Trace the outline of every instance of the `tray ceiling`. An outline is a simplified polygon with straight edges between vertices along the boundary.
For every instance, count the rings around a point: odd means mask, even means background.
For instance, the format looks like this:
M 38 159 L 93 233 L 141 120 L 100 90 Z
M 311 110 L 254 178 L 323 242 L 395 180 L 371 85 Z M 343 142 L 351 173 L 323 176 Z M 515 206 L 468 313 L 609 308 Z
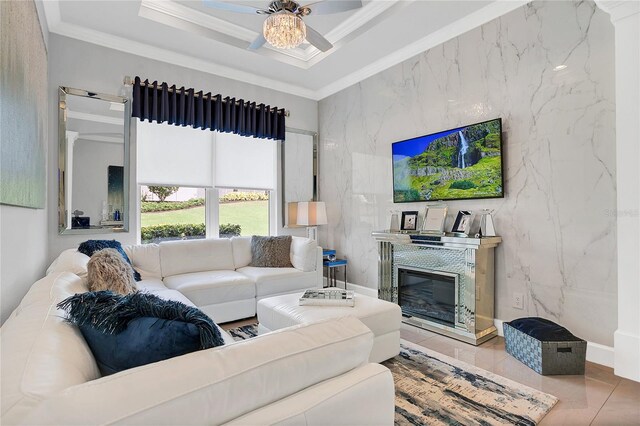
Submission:
M 331 15 L 307 16 L 303 20 L 334 44 L 334 48 L 324 53 L 307 43 L 290 50 L 278 50 L 267 45 L 254 51 L 246 48 L 260 33 L 265 16 L 240 14 L 209 8 L 200 0 L 170 0 L 72 1 L 46 0 L 44 4 L 48 27 L 51 32 L 162 61 L 169 62 L 313 99 L 320 99 L 358 82 L 380 71 L 525 4 L 525 1 L 455 1 L 363 0 L 363 8 Z M 269 1 L 237 1 L 255 7 L 266 8 Z M 300 1 L 303 6 L 311 1 Z

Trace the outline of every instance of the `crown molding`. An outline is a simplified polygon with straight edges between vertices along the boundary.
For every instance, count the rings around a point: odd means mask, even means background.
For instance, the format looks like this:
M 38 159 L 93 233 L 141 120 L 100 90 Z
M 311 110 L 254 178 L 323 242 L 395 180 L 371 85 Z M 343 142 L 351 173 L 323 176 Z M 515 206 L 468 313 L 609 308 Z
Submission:
M 143 10 L 152 10 L 187 21 L 192 23 L 224 34 L 250 43 L 258 34 L 253 31 L 238 25 L 201 12 L 171 0 L 165 1 L 142 0 L 140 6 L 140 17 Z
M 318 90 L 314 93 L 317 100 L 321 100 L 346 88 L 362 81 L 376 74 L 469 31 L 529 3 L 527 0 L 498 0 L 473 13 L 466 16 L 415 42 L 406 46 L 387 56 Z
M 618 21 L 637 14 L 640 14 L 640 1 L 634 0 L 595 0 L 596 5 L 602 10 L 610 15 L 610 19 L 614 24 Z

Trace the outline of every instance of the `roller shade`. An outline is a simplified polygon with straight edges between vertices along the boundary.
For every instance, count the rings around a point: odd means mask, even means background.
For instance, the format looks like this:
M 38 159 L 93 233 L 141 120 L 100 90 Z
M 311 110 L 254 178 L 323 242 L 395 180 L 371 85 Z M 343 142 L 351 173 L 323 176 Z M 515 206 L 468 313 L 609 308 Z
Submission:
M 188 127 L 138 121 L 137 126 L 137 180 L 139 184 L 152 185 L 170 185 L 192 187 L 213 187 L 213 144 L 212 140 L 214 133 L 208 130 L 198 130 Z M 262 139 L 262 143 L 270 143 Z
M 215 133 L 215 186 L 221 188 L 234 188 L 264 190 L 274 190 L 276 186 L 276 171 L 278 142 L 245 137 L 233 134 L 223 133 Z

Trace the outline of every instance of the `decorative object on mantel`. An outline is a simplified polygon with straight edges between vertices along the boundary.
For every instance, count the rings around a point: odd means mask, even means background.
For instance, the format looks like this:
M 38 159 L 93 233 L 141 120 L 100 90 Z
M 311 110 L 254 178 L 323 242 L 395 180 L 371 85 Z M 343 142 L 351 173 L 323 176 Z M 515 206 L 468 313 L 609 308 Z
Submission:
M 324 225 L 328 224 L 325 203 L 321 201 L 310 201 L 308 202 L 298 202 L 294 213 L 294 208 L 289 210 L 290 218 L 295 212 L 295 222 L 297 226 L 303 226 L 307 227 L 307 237 L 317 241 L 317 225 Z
M 473 219 L 471 211 L 459 211 L 456 218 L 451 232 L 462 235 L 467 236 L 469 235 L 471 226 L 473 221 Z
M 198 129 L 206 129 L 252 137 L 267 139 L 284 140 L 285 136 L 285 110 L 236 98 L 224 97 L 220 94 L 214 95 L 210 93 L 203 94 L 202 90 L 197 92 L 192 88 L 187 89 L 173 85 L 169 87 L 167 83 L 143 81 L 137 75 L 134 80 L 132 116 L 140 119 L 161 123 L 165 122 L 172 125 L 189 126 Z
M 448 207 L 445 205 L 432 205 L 426 207 L 425 212 L 425 216 L 422 224 L 421 231 L 423 233 L 438 235 L 444 235 L 444 230 L 445 222 L 448 210 Z
M 437 424 L 511 424 L 534 425 L 539 423 L 558 401 L 556 397 L 518 383 L 501 376 L 401 339 L 400 355 L 381 363 L 392 371 L 395 387 L 395 425 L 416 424 L 432 424 L 437 417 Z M 250 324 L 226 330 L 237 342 L 258 336 L 258 324 Z M 475 403 L 469 404 L 470 395 Z
M 391 210 L 391 212 L 390 229 L 389 227 L 390 232 L 398 232 L 400 231 L 400 227 L 399 212 L 396 210 Z
M 480 225 L 479 232 L 476 236 L 483 237 L 489 237 L 496 236 L 496 233 L 492 217 L 492 211 L 488 209 L 483 209 L 480 220 Z
M 362 2 L 358 0 L 348 0 L 334 1 L 320 0 L 302 7 L 294 0 L 277 0 L 270 2 L 268 8 L 260 9 L 244 4 L 235 4 L 228 2 L 205 0 L 204 4 L 210 7 L 227 11 L 249 14 L 269 15 L 263 24 L 263 32 L 247 48 L 253 50 L 260 48 L 267 42 L 276 48 L 289 49 L 297 47 L 305 40 L 321 51 L 326 52 L 334 46 L 319 33 L 304 23 L 302 17 L 336 13 L 352 10 L 362 7 Z
M 402 214 L 401 224 L 400 229 L 403 231 L 416 231 L 417 229 L 418 216 L 419 212 L 417 211 L 403 211 Z

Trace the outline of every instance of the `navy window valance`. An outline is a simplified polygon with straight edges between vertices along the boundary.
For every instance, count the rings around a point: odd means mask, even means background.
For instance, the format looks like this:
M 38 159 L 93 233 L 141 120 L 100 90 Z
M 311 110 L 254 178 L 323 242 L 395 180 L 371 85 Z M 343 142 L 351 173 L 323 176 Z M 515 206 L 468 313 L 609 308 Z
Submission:
M 210 93 L 197 92 L 193 89 L 178 88 L 174 85 L 170 86 L 166 83 L 159 84 L 155 80 L 152 84 L 146 79 L 143 83 L 139 77 L 135 77 L 133 91 L 132 116 L 140 119 L 196 128 L 213 130 L 258 138 L 284 140 L 285 136 L 285 110 L 278 108 L 234 98 L 224 97 L 220 94 L 214 95 Z

